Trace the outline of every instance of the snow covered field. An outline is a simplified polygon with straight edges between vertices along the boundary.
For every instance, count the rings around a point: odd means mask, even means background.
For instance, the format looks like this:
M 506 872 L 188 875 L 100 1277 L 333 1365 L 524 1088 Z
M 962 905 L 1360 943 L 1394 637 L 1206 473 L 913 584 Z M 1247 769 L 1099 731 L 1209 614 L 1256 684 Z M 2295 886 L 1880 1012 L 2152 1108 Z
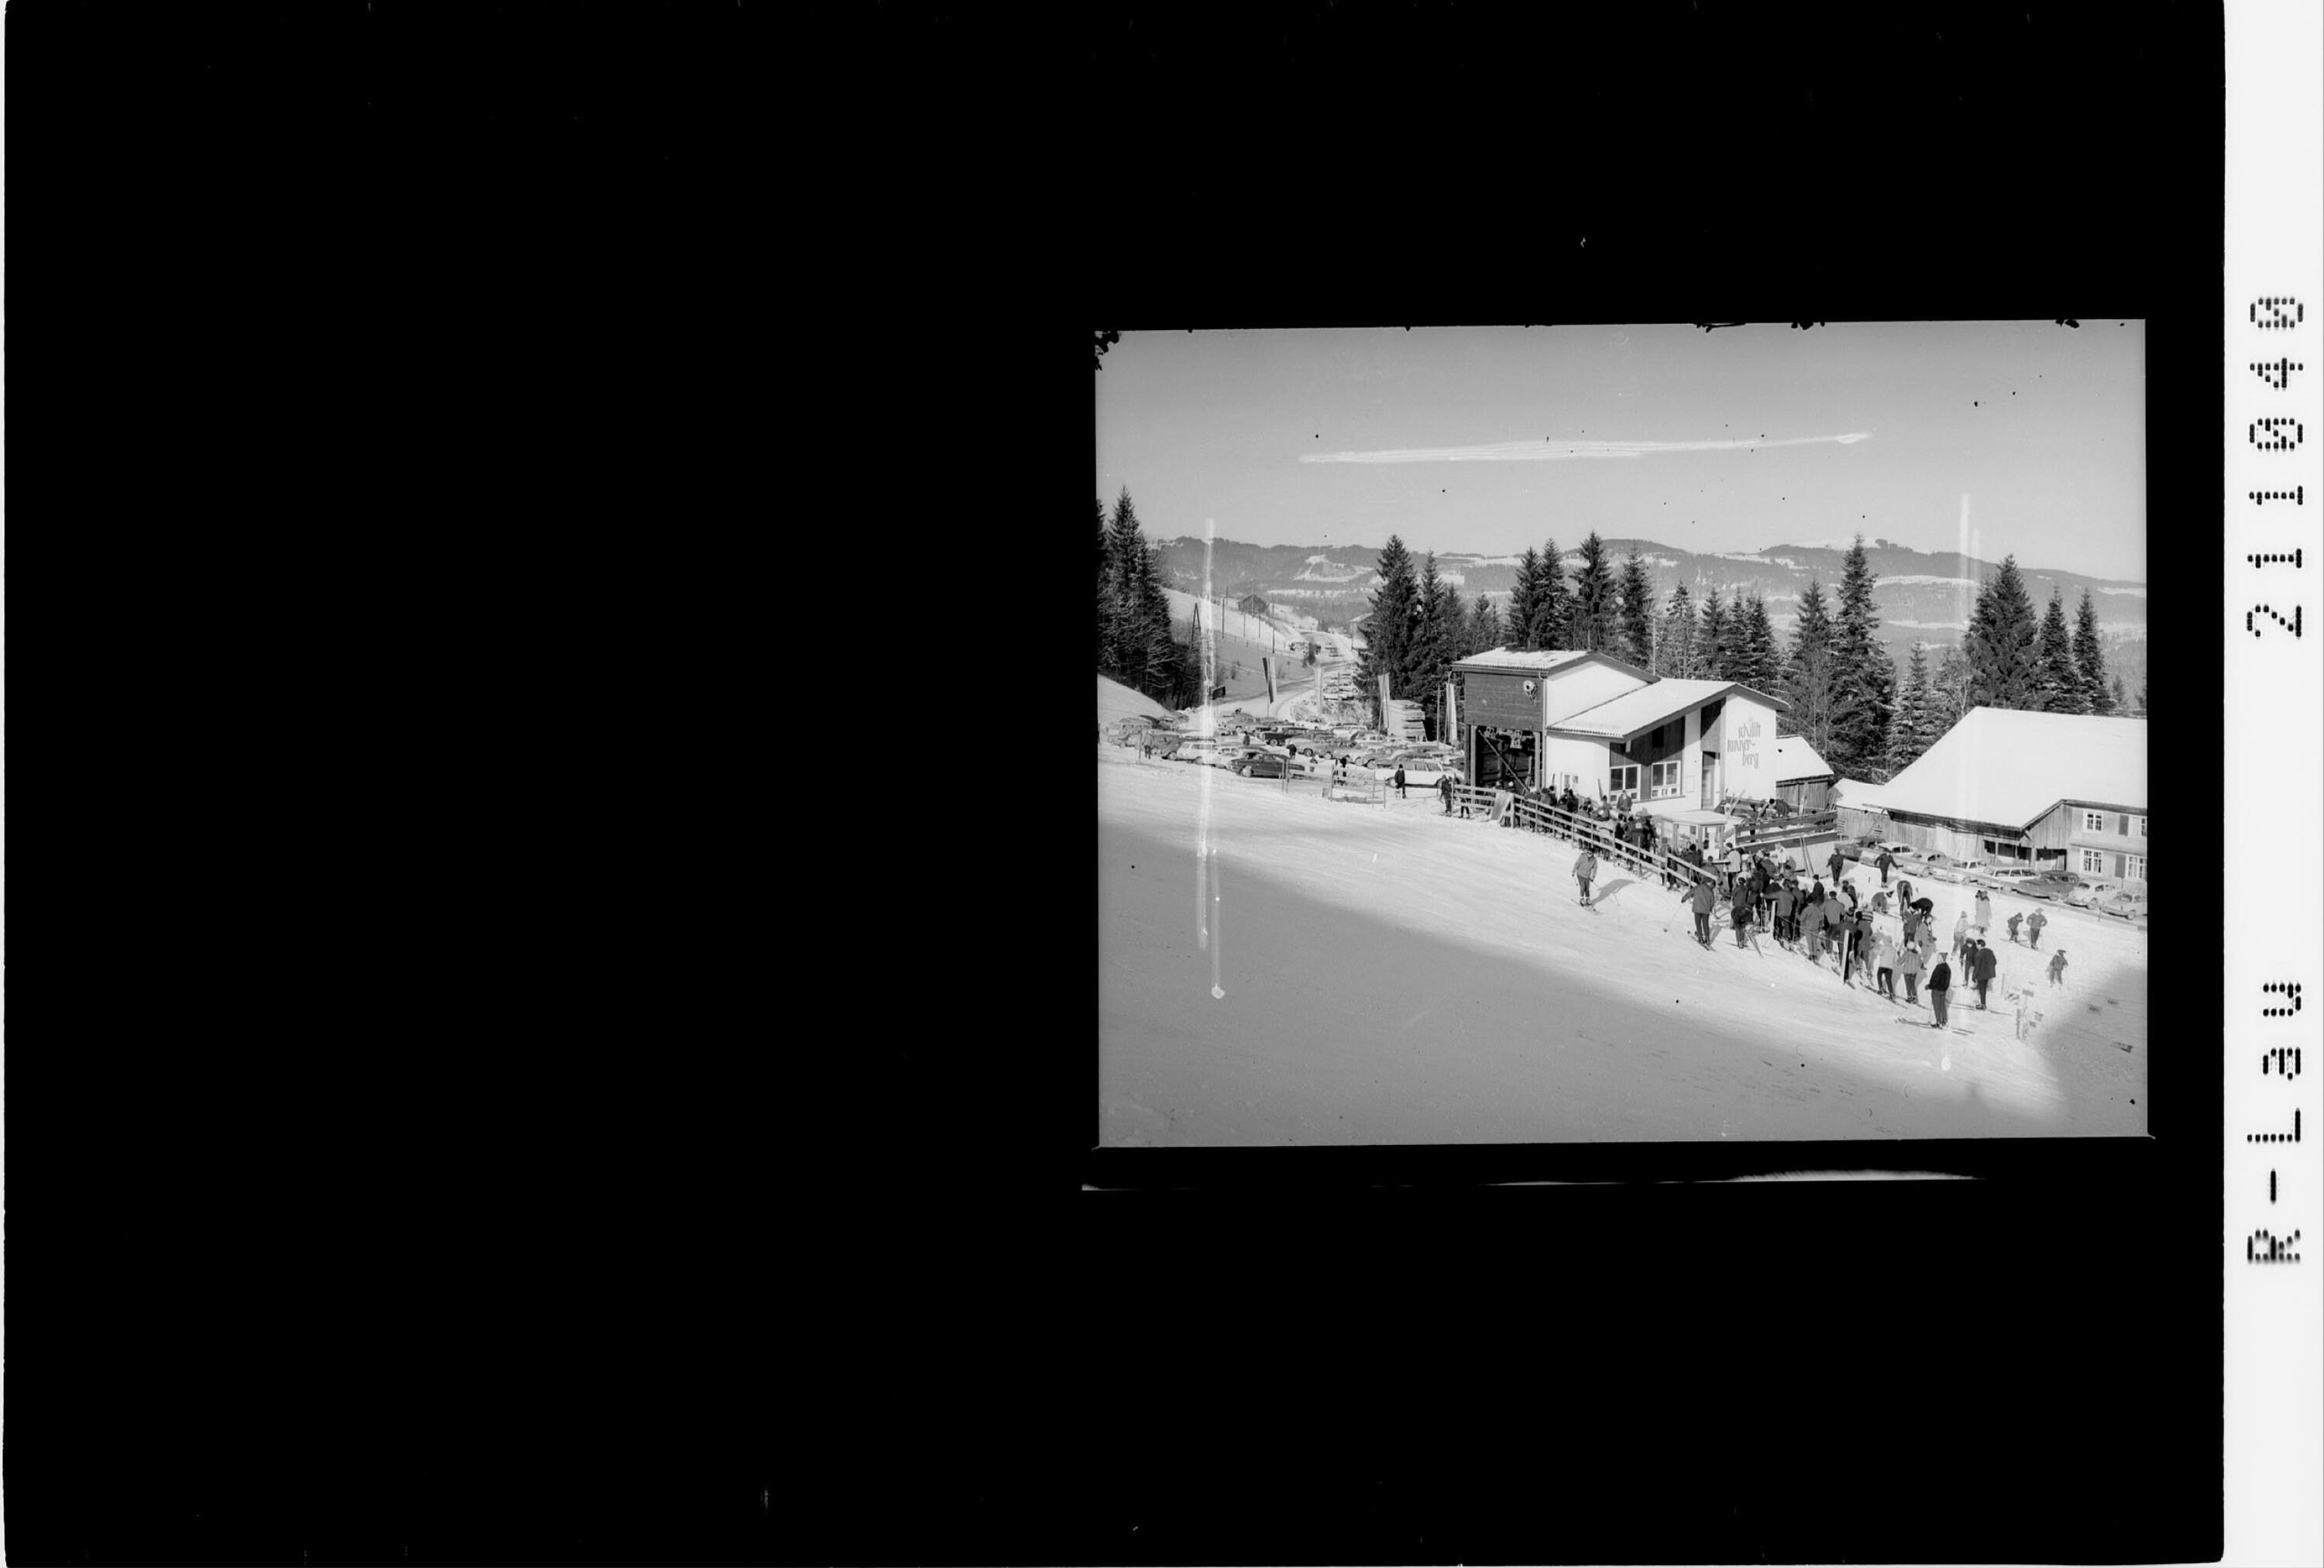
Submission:
M 1568 844 L 1452 817 L 1420 789 L 1383 809 L 1328 801 L 1314 791 L 1099 746 L 1101 1143 L 1111 1146 L 1343 1144 L 2143 1135 L 2146 1124 L 2147 935 L 2120 921 L 1995 894 L 1999 973 L 1987 1013 L 1956 975 L 1951 1032 L 1928 1028 L 1929 1012 L 1871 995 L 1766 937 L 1740 951 L 1722 924 L 1712 951 L 1697 946 L 1676 892 L 1618 873 L 1599 882 L 1596 909 L 1577 905 Z M 2040 906 L 2051 918 L 2040 955 L 2009 944 L 1997 924 Z M 2029 982 L 2043 1019 L 2018 1044 L 2006 995 Z M 1969 891 L 1934 883 L 1940 932 L 1948 936 Z M 2064 986 L 2050 985 L 2045 962 L 2061 946 L 2070 955 Z M 1877 872 L 1852 868 L 1860 890 L 1877 885 Z

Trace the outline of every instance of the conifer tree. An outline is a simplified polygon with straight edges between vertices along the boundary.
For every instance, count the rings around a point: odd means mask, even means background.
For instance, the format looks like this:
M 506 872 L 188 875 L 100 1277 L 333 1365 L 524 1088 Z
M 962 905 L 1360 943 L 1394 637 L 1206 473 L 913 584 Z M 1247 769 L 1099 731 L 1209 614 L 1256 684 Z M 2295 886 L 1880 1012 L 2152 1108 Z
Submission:
M 1729 659 L 1723 678 L 1737 681 L 1772 696 L 1781 695 L 1782 658 L 1777 647 L 1763 594 L 1754 591 L 1729 613 L 1729 634 L 1735 650 Z
M 1819 581 L 1812 578 L 1800 600 L 1801 611 L 1786 665 L 1786 696 L 1792 708 L 1778 723 L 1788 723 L 1819 754 L 1828 755 L 1832 743 L 1835 674 L 1833 665 L 1835 632 Z
M 2063 607 L 2061 591 L 2054 587 L 2037 633 L 2037 678 L 2036 706 L 2043 711 L 2080 714 L 2088 711 L 2087 698 L 2073 653 L 2072 642 Z
M 1933 741 L 1930 707 L 1932 698 L 1924 643 L 1914 641 L 1890 724 L 1888 746 L 1885 761 L 1886 773 L 1892 778 L 1921 755 Z
M 2007 556 L 1997 572 L 1981 584 L 1967 635 L 1966 655 L 1972 670 L 1971 705 L 2024 710 L 2036 708 L 2041 679 L 2037 620 L 2013 555 Z
M 1655 674 L 1669 678 L 1692 678 L 1696 673 L 1695 647 L 1698 631 L 1694 604 L 1683 581 L 1674 586 L 1666 605 L 1657 645 Z
M 2143 672 L 2137 704 L 2137 715 L 2143 718 L 2148 716 L 2147 690 L 2147 676 Z
M 2085 712 L 2102 715 L 2116 713 L 2120 706 L 2114 682 L 2108 680 L 2103 642 L 2090 591 L 2084 587 L 2078 609 L 2073 639 L 2074 662 L 2085 700 Z
M 1725 679 L 1730 650 L 1729 611 L 1722 600 L 1720 585 L 1712 584 L 1702 596 L 1702 628 L 1695 644 L 1695 674 L 1699 678 Z
M 1144 675 L 1138 689 L 1159 700 L 1182 689 L 1186 669 L 1185 650 L 1173 637 L 1168 599 L 1162 586 L 1165 571 L 1153 545 L 1141 540 L 1137 635 Z
M 2121 675 L 2117 673 L 2110 678 L 2110 706 L 2107 711 L 2113 714 L 2124 714 L 2127 712 L 2128 705 Z
M 1572 600 L 1567 586 L 1560 551 L 1554 539 L 1546 542 L 1536 571 L 1536 597 L 1526 622 L 1527 640 L 1522 646 L 1533 649 L 1558 649 L 1582 646 L 1569 640 Z
M 1572 573 L 1571 603 L 1567 613 L 1568 647 L 1582 650 L 1605 650 L 1619 656 L 1618 588 L 1601 537 L 1593 530 L 1587 535 L 1580 549 L 1581 558 Z
M 1876 636 L 1878 622 L 1873 596 L 1874 581 L 1863 537 L 1859 532 L 1846 555 L 1838 601 L 1832 648 L 1832 752 L 1825 755 L 1839 772 L 1859 774 L 1885 760 L 1887 724 L 1895 694 L 1894 663 Z
M 1102 501 L 1096 501 L 1096 560 L 1095 610 L 1096 667 L 1100 673 L 1111 675 L 1111 631 L 1114 613 L 1110 547 L 1104 507 Z
M 1412 677 L 1432 738 L 1448 739 L 1443 719 L 1443 694 L 1454 663 L 1465 654 L 1468 616 L 1456 588 L 1438 576 L 1433 551 L 1426 557 L 1422 580 L 1423 624 Z
M 1651 666 L 1655 635 L 1654 622 L 1656 596 L 1638 545 L 1634 543 L 1621 564 L 1618 586 L 1619 644 L 1623 650 L 1622 657 L 1643 669 Z
M 1541 567 L 1538 553 L 1529 546 L 1519 558 L 1508 618 L 1508 639 L 1513 649 L 1526 650 L 1536 647 L 1531 637 L 1535 615 L 1541 592 Z
M 1378 559 L 1380 585 L 1370 596 L 1371 613 L 1366 626 L 1366 646 L 1360 658 L 1359 673 L 1366 701 L 1376 700 L 1379 675 L 1388 676 L 1392 698 L 1408 701 L 1415 694 L 1405 688 L 1404 682 L 1415 623 L 1418 613 L 1418 591 L 1413 562 L 1399 537 L 1391 535 Z
M 1502 641 L 1501 622 L 1498 608 L 1489 597 L 1480 594 L 1471 606 L 1468 652 L 1472 654 L 1489 650 L 1500 646 Z

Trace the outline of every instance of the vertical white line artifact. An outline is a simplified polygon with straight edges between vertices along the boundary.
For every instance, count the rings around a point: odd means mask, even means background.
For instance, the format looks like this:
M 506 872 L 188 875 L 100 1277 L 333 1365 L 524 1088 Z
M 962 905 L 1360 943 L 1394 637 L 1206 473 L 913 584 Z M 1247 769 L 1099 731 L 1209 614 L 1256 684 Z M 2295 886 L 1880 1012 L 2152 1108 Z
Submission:
M 1205 765 L 1201 771 L 1197 831 L 1196 881 L 1198 947 L 1212 953 L 1213 975 L 1213 997 L 1219 1000 L 1224 995 L 1220 984 L 1220 954 L 1212 938 L 1219 899 L 1216 867 L 1211 863 L 1210 821 L 1213 770 Z M 1211 638 L 1200 635 L 1202 681 L 1198 712 L 1208 715 L 1214 662 Z M 1210 600 L 1213 591 L 1213 545 L 1215 535 L 1215 520 L 1205 519 L 1202 600 Z M 1200 726 L 1215 742 L 1216 728 L 1213 724 Z

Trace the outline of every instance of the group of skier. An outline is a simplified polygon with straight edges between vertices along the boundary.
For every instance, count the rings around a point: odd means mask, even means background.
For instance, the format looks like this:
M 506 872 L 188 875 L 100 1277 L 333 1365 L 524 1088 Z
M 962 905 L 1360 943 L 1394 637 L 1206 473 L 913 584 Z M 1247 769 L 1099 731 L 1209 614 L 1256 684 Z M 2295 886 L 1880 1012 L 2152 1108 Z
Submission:
M 1835 884 L 1828 891 L 1823 877 L 1795 872 L 1785 860 L 1765 854 L 1745 854 L 1730 841 L 1723 851 L 1710 854 L 1693 842 L 1661 860 L 1665 890 L 1687 879 L 1679 899 L 1694 914 L 1694 938 L 1708 950 L 1714 945 L 1711 920 L 1724 899 L 1737 946 L 1756 948 L 1757 932 L 1765 928 L 1785 951 L 1803 953 L 1819 964 L 1829 955 L 1844 984 L 1853 988 L 1859 978 L 1875 993 L 1894 1000 L 1899 976 L 1904 984 L 1904 1003 L 1918 1008 L 1925 988 L 1934 1028 L 1948 1028 L 1948 1010 L 1958 973 L 1962 990 L 1975 989 L 1978 1010 L 1989 1010 L 1989 993 L 1998 973 L 1998 956 L 1985 937 L 1994 920 L 1990 896 L 1978 890 L 1972 909 L 1960 911 L 1947 941 L 1939 937 L 1932 899 L 1914 896 L 1911 881 L 1899 878 L 1892 909 L 1899 928 L 1894 935 L 1881 918 L 1892 914 L 1886 882 L 1866 896 L 1839 873 L 1846 862 L 1836 850 L 1826 864 Z M 1599 855 L 1585 843 L 1572 867 L 1582 906 L 1591 907 Z M 2031 983 L 2015 992 L 2017 1037 L 2024 1038 L 2031 1012 Z M 2062 985 L 2067 955 L 2054 950 L 2047 970 L 2052 987 Z M 2028 923 L 2032 946 L 2038 950 L 2046 916 L 2036 909 Z M 2010 942 L 2016 944 L 2022 916 L 2012 915 L 2006 927 Z

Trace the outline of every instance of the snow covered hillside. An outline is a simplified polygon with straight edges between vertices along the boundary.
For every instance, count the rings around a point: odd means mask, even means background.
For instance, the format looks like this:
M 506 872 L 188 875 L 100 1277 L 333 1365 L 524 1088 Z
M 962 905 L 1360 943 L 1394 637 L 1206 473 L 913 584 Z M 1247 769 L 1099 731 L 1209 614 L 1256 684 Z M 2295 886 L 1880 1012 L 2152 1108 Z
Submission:
M 1875 997 L 1766 937 L 1740 951 L 1722 926 L 1711 951 L 1695 945 L 1677 893 L 1620 873 L 1600 882 L 1595 910 L 1577 905 L 1567 844 L 1452 817 L 1421 790 L 1385 809 L 1325 801 L 1305 780 L 1284 785 L 1099 747 L 1101 1143 L 1120 1146 L 1936 1138 L 2144 1134 L 2146 1111 L 2147 935 L 2124 923 L 2052 905 L 2040 955 L 1993 933 L 2002 968 L 1987 1013 L 1957 978 L 1952 1032 L 1929 1028 L 1929 1010 Z M 2005 998 L 2029 982 L 2043 1018 L 2021 1045 Z M 1963 889 L 1930 886 L 1943 934 L 1967 903 Z M 2058 947 L 2070 955 L 2064 986 L 2052 988 L 2043 968 Z M 2037 906 L 1997 894 L 1997 920 Z

